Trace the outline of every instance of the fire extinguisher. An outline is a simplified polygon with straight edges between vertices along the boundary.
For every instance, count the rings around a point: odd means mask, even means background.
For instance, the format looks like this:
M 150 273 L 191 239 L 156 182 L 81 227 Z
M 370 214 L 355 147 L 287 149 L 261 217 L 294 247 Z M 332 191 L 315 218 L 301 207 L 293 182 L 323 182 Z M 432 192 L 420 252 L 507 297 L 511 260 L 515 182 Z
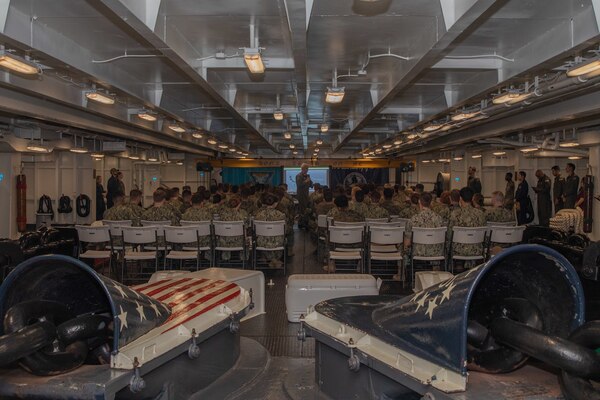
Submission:
M 27 219 L 26 216 L 26 187 L 27 189 L 26 181 L 26 177 L 23 173 L 17 176 L 17 182 L 16 186 L 17 192 L 17 227 L 19 232 L 25 232 L 26 230 Z
M 586 234 L 592 232 L 593 220 L 593 205 L 594 181 L 594 177 L 591 175 L 586 175 L 583 179 L 584 201 L 584 205 L 585 209 L 583 229 Z

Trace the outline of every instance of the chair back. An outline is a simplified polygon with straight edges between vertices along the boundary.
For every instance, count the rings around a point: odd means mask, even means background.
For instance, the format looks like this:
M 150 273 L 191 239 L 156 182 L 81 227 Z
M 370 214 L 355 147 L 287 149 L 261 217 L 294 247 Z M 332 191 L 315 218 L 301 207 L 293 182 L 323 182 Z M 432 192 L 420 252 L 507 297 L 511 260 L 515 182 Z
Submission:
M 447 227 L 433 228 L 426 228 L 412 227 L 412 244 L 442 244 L 446 242 L 446 237 Z
M 347 227 L 362 227 L 364 228 L 366 224 L 365 222 L 345 222 L 337 221 L 333 220 L 333 224 L 334 226 Z
M 211 221 L 187 221 L 181 220 L 180 223 L 183 226 L 193 226 L 197 228 L 198 230 L 198 234 L 200 237 L 209 236 L 211 233 Z
M 244 221 L 213 221 L 214 231 L 215 236 L 229 237 L 240 236 L 245 236 L 244 230 L 245 226 Z
M 398 227 L 376 226 L 371 226 L 369 230 L 370 230 L 370 242 L 375 244 L 386 245 L 393 245 L 402 244 L 404 240 L 405 227 Z
M 363 242 L 363 237 L 364 229 L 362 225 L 360 226 L 329 226 L 329 240 L 331 243 L 342 244 L 354 244 Z
M 254 221 L 254 232 L 256 236 L 267 237 L 285 236 L 285 221 L 281 221 Z
M 141 220 L 140 222 L 142 226 L 171 226 L 172 224 L 173 223 L 169 220 L 157 221 Z
M 511 221 L 509 222 L 487 222 L 486 225 L 490 227 L 502 226 L 507 227 L 505 226 L 512 227 L 516 226 L 516 221 Z
M 326 214 L 322 214 L 317 216 L 317 222 L 318 228 L 327 228 L 328 224 L 328 219 Z
M 132 226 L 132 220 L 122 220 L 114 221 L 108 220 L 104 219 L 106 220 L 102 220 L 102 223 L 110 227 L 117 226 Z
M 151 244 L 157 241 L 157 234 L 158 228 L 154 226 L 147 226 L 145 227 L 122 227 L 123 238 L 123 242 L 131 244 Z
M 384 218 L 370 219 L 368 217 L 365 221 L 366 225 L 369 226 L 385 224 L 389 222 L 389 218 Z
M 198 226 L 164 226 L 164 234 L 166 242 L 180 244 L 192 243 L 197 242 L 199 234 L 198 233 Z
M 80 225 L 76 225 L 75 227 L 78 234 L 78 237 L 81 242 L 90 243 L 102 243 L 110 241 L 109 228 L 108 226 L 96 226 L 96 227 Z
M 498 226 L 491 230 L 491 236 L 490 240 L 492 243 L 507 244 L 514 244 L 522 242 L 525 226 Z
M 469 244 L 479 244 L 484 242 L 487 233 L 489 229 L 488 227 L 453 227 L 452 243 Z
M 123 228 L 129 226 L 123 225 L 111 225 L 110 227 L 109 225 L 109 230 L 110 236 L 115 237 L 122 237 L 123 235 Z

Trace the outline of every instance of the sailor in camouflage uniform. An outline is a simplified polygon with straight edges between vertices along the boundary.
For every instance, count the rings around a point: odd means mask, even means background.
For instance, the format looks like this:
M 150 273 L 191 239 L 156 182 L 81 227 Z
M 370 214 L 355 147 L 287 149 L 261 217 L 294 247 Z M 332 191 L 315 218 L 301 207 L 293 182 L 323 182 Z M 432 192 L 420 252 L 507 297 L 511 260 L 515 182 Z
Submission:
M 240 190 L 241 198 L 241 203 L 240 208 L 246 211 L 250 215 L 255 215 L 258 210 L 255 199 L 251 197 L 251 192 L 249 188 L 245 187 Z
M 420 212 L 419 212 L 411 217 L 406 226 L 405 246 L 411 246 L 411 238 L 412 228 L 439 228 L 445 226 L 443 218 L 433 211 L 430 207 L 432 201 L 432 197 L 430 193 L 423 193 L 419 199 Z M 442 256 L 444 251 L 444 244 L 439 244 L 431 245 L 415 244 L 413 250 L 413 255 L 427 257 Z
M 286 215 L 276 209 L 278 201 L 278 196 L 268 193 L 262 197 L 263 207 L 256 214 L 254 218 L 255 221 L 286 221 Z M 257 246 L 261 247 L 270 248 L 282 247 L 284 244 L 284 236 L 269 237 L 257 236 Z M 270 267 L 276 268 L 281 267 L 282 263 L 281 259 L 283 255 L 283 251 L 277 250 L 279 251 L 266 251 L 262 252 L 264 256 L 268 261 Z
M 192 196 L 191 202 L 192 206 L 186 210 L 186 211 L 182 216 L 182 221 L 201 221 L 210 222 L 213 217 L 212 213 L 208 208 L 204 206 L 204 195 L 201 193 L 197 193 Z M 210 242 L 210 236 L 199 237 L 199 247 L 209 247 L 211 243 Z
M 503 193 L 499 191 L 492 192 L 492 207 L 486 209 L 485 214 L 486 222 L 495 222 L 499 223 L 514 222 L 515 220 L 514 213 L 504 207 L 505 203 L 505 199 Z
M 329 211 L 335 208 L 335 205 L 333 201 L 333 193 L 330 189 L 326 189 L 323 193 L 323 200 L 315 206 L 314 213 L 311 217 L 309 224 L 312 232 L 319 234 L 318 229 L 318 219 L 319 215 L 328 215 Z
M 366 218 L 368 213 L 369 206 L 364 203 L 364 192 L 357 188 L 359 190 L 354 190 L 352 195 L 353 199 L 350 203 L 349 209 L 354 211 Z
M 393 201 L 394 190 L 390 188 L 385 188 L 383 192 L 384 200 L 379 205 L 384 208 L 388 211 L 390 215 L 400 215 L 402 210 L 404 207 L 403 205 L 397 202 Z
M 364 216 L 361 215 L 354 211 L 349 209 L 348 198 L 344 195 L 339 195 L 335 198 L 334 203 L 336 207 L 329 211 L 327 215 L 328 217 L 332 217 L 334 222 L 336 221 L 343 222 L 364 222 L 365 220 Z
M 449 203 L 446 208 L 442 208 L 439 212 L 439 214 L 447 224 L 453 211 L 460 208 L 460 191 L 454 188 L 449 194 L 448 199 Z
M 409 219 L 413 218 L 412 217 L 420 212 L 419 203 L 420 198 L 420 194 L 418 193 L 413 193 L 410 198 L 411 200 L 411 205 L 402 209 L 399 214 L 400 218 Z
M 453 211 L 450 217 L 449 224 L 449 231 L 450 233 L 453 227 L 482 227 L 486 225 L 485 216 L 481 210 L 475 209 L 472 205 L 472 201 L 474 194 L 472 188 L 466 187 L 460 190 L 460 208 Z M 468 256 L 482 255 L 483 250 L 482 244 L 453 244 L 453 252 L 455 255 Z
M 167 191 L 167 201 L 165 205 L 173 210 L 173 212 L 176 216 L 178 220 L 181 219 L 183 203 L 181 201 L 178 196 L 178 189 L 174 188 Z
M 220 221 L 244 221 L 246 227 L 249 221 L 249 216 L 244 210 L 240 209 L 241 202 L 239 198 L 236 196 L 231 198 L 225 206 L 221 208 L 218 214 Z M 245 236 L 233 236 L 231 237 L 218 237 L 217 242 L 217 246 L 224 247 L 240 247 L 244 246 L 244 242 Z M 221 256 L 222 260 L 229 260 L 231 257 L 231 252 L 227 251 L 222 251 Z
M 104 212 L 103 219 L 111 221 L 121 221 L 132 220 L 127 208 L 123 203 L 125 198 L 124 193 L 118 191 L 113 194 L 113 207 L 109 208 Z
M 178 225 L 179 221 L 178 215 L 174 212 L 173 208 L 167 205 L 164 191 L 157 190 L 153 194 L 153 205 L 142 213 L 141 219 L 151 221 L 165 221 L 170 220 L 172 225 Z
M 389 218 L 390 214 L 388 210 L 380 206 L 379 204 L 381 197 L 380 193 L 376 191 L 373 191 L 370 197 L 372 201 L 368 206 L 365 216 L 366 219 L 376 219 Z

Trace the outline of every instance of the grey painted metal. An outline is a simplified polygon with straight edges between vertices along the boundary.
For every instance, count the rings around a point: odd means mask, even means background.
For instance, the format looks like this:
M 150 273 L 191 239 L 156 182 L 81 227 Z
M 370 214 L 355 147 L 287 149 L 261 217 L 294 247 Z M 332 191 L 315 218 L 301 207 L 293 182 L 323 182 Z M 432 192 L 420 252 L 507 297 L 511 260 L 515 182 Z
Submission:
M 447 51 L 449 46 L 458 38 L 478 23 L 482 22 L 485 18 L 505 4 L 507 0 L 478 0 L 454 22 L 445 34 L 444 34 L 428 47 L 427 51 L 417 58 L 407 70 L 396 84 L 392 90 L 385 94 L 378 103 L 374 105 L 371 109 L 352 130 L 334 149 L 335 152 L 340 148 L 353 133 L 361 130 L 371 118 L 373 118 L 383 106 L 410 83 L 424 69 L 436 63 L 442 54 Z

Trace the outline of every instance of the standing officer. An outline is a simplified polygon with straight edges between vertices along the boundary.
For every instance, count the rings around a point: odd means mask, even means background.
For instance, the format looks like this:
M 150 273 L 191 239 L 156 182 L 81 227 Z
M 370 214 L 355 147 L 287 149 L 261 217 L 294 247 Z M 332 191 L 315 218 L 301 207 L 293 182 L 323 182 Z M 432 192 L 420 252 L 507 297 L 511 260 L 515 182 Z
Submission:
M 563 198 L 565 186 L 565 179 L 561 177 L 560 167 L 556 165 L 552 167 L 552 175 L 554 176 L 553 195 L 553 201 L 555 209 L 555 213 L 559 211 L 564 208 L 564 202 Z
M 537 196 L 538 213 L 539 225 L 544 226 L 549 226 L 549 220 L 552 213 L 552 204 L 550 192 L 551 188 L 551 183 L 550 179 L 542 170 L 538 169 L 535 174 L 538 179 L 537 185 L 532 189 L 536 192 Z
M 305 213 L 307 208 L 309 204 L 309 189 L 313 186 L 313 182 L 308 174 L 309 165 L 304 162 L 301 166 L 301 172 L 296 175 L 297 197 L 299 204 L 299 227 L 307 227 L 306 217 Z
M 482 187 L 480 179 L 475 176 L 476 171 L 478 170 L 474 167 L 469 167 L 468 172 L 468 178 L 467 185 L 473 192 L 473 194 L 480 193 L 482 193 Z
M 563 196 L 564 204 L 564 208 L 569 209 L 574 209 L 577 198 L 578 191 L 579 185 L 579 177 L 575 173 L 575 165 L 572 163 L 568 163 L 566 167 L 566 171 L 567 175 L 565 182 Z

